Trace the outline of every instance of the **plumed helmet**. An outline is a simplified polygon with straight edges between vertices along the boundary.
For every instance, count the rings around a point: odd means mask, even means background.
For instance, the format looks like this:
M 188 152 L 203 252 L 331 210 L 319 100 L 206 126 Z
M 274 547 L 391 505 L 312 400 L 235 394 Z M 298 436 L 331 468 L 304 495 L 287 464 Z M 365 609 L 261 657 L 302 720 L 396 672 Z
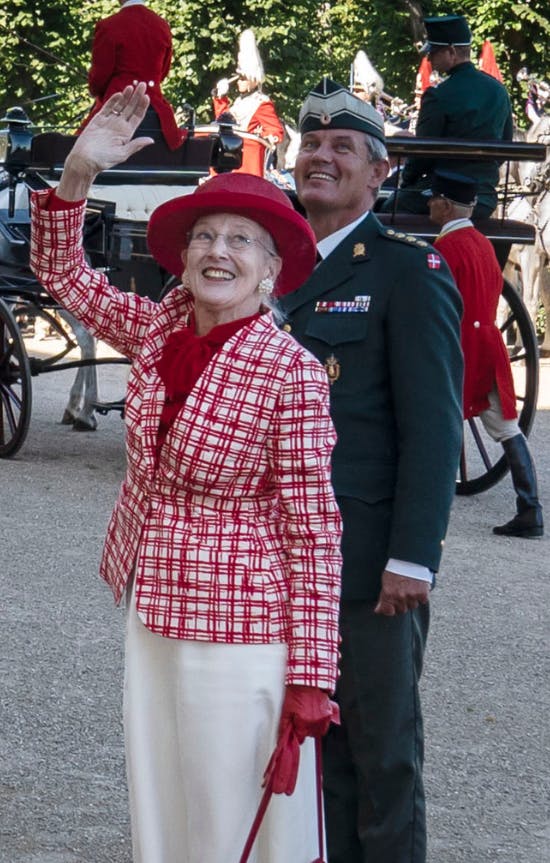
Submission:
M 382 93 L 384 86 L 383 80 L 370 61 L 365 51 L 359 50 L 356 55 L 353 64 L 353 86 L 354 90 L 362 90 L 369 95 Z
M 237 72 L 243 77 L 257 85 L 263 83 L 265 77 L 263 64 L 258 49 L 254 33 L 251 29 L 246 29 L 240 34 L 239 41 L 239 47 L 237 63 Z

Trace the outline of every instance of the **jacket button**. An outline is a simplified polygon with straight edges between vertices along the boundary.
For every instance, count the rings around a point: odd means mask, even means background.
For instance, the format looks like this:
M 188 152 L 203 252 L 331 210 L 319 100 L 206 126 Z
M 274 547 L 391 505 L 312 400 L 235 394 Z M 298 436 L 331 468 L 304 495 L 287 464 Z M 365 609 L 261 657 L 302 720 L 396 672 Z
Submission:
M 475 329 L 480 327 L 480 323 L 479 321 L 475 321 L 473 325 Z
M 289 333 L 292 331 L 292 328 L 290 324 L 286 323 L 282 326 L 282 330 Z

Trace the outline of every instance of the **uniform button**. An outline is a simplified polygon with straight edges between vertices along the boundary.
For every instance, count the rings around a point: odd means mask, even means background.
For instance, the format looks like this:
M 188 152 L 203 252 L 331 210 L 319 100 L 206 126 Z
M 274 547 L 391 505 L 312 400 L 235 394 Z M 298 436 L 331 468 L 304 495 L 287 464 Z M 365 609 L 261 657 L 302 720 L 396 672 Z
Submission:
M 290 333 L 292 330 L 292 328 L 290 324 L 286 323 L 282 326 L 283 331 L 288 332 Z
M 475 321 L 473 325 L 475 329 L 480 327 L 480 323 L 479 321 Z
M 148 82 L 148 86 L 152 88 L 153 86 L 154 88 L 154 82 L 155 81 L 151 80 Z
M 137 78 L 136 80 L 135 78 L 132 83 L 134 85 L 132 86 L 137 86 L 138 82 Z

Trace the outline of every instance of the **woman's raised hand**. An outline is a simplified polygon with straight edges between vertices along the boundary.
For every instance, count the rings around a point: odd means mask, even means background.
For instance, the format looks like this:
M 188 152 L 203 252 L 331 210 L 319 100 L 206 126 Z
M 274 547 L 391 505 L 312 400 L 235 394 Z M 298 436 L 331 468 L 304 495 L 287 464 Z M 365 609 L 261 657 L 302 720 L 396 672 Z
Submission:
M 132 155 L 152 143 L 153 139 L 149 137 L 131 138 L 144 117 L 149 104 L 149 98 L 146 94 L 146 83 L 140 82 L 137 86 L 130 85 L 110 97 L 77 138 L 73 147 L 66 160 L 63 173 L 57 189 L 57 196 L 63 199 L 73 201 L 85 198 L 94 179 L 100 172 L 124 162 Z

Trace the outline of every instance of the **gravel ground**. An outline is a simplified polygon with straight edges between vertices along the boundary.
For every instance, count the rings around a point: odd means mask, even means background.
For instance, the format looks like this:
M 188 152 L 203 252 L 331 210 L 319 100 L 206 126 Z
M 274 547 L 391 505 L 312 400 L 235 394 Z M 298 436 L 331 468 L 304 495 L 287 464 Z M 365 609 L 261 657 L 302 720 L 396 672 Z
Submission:
M 0 863 L 131 863 L 121 724 L 121 690 L 124 616 L 97 575 L 101 542 L 124 467 L 122 422 L 117 414 L 102 418 L 96 434 L 79 434 L 58 423 L 71 377 L 67 371 L 35 378 L 33 414 L 28 439 L 16 459 L 0 462 L 0 593 L 2 597 L 0 675 Z M 433 621 L 423 681 L 427 747 L 426 764 L 431 863 L 546 863 L 550 858 L 549 612 L 550 594 L 548 539 L 528 541 L 493 538 L 489 528 L 512 515 L 513 497 L 508 477 L 491 490 L 476 497 L 456 498 L 439 585 L 433 597 Z M 545 397 L 531 439 L 538 468 L 543 502 L 550 513 L 550 398 Z M 101 397 L 110 400 L 122 394 L 126 370 L 119 366 L 100 369 Z

